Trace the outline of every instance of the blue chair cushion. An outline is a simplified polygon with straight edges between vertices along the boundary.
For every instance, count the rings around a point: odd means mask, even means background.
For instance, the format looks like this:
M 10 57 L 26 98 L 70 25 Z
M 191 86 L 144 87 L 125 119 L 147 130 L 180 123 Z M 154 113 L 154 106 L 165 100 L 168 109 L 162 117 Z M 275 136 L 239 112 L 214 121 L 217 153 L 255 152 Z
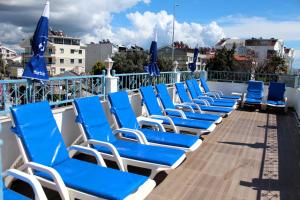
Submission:
M 68 159 L 52 167 L 60 174 L 60 175 L 68 187 L 78 190 L 100 197 L 108 199 L 123 199 L 136 191 L 138 187 L 145 183 L 147 177 L 129 173 L 125 173 L 121 171 L 103 167 L 98 166 L 94 164 L 74 159 Z M 41 172 L 36 172 L 36 174 L 50 180 L 52 179 L 48 175 Z
M 151 86 L 147 86 L 145 87 L 141 87 L 140 90 L 141 93 L 143 98 L 143 102 L 144 102 L 147 108 L 149 115 L 163 115 L 163 113 L 158 103 L 157 98 L 153 90 L 153 87 Z
M 136 116 L 130 104 L 127 92 L 123 91 L 119 92 L 111 93 L 108 94 L 108 99 L 111 105 L 111 112 L 115 115 L 117 122 L 120 127 L 124 127 L 128 128 L 135 129 L 139 128 L 139 125 L 137 121 Z
M 269 105 L 278 106 L 285 106 L 285 102 L 283 101 L 279 101 L 267 100 L 267 104 Z
M 194 112 L 184 112 L 187 118 L 199 120 L 210 121 L 214 122 L 220 119 L 220 116 L 219 115 L 211 114 L 194 113 L 192 113 Z M 180 117 L 180 114 L 176 112 L 170 111 L 170 112 L 168 111 L 167 113 L 168 115 L 173 116 Z
M 249 99 L 256 100 L 254 99 L 258 100 L 261 100 L 263 97 L 263 82 L 261 81 L 250 81 L 248 82 L 247 93 L 246 98 Z
M 4 188 L 3 191 L 3 200 L 30 200 L 30 198 L 28 198 L 16 192 L 9 189 Z
M 152 131 L 154 130 L 142 128 L 144 129 L 138 129 L 143 132 L 143 133 L 149 142 L 156 143 L 164 144 L 166 145 L 183 147 L 185 148 L 189 148 L 197 142 L 199 138 L 198 136 L 182 134 L 176 134 L 168 132 Z
M 284 99 L 284 94 L 286 89 L 285 88 L 285 83 L 283 83 L 271 82 L 269 86 L 268 99 L 268 100 L 281 101 Z
M 163 165 L 172 166 L 185 152 L 181 150 L 162 147 L 157 146 L 145 145 L 133 142 L 119 140 L 113 143 L 112 143 L 116 148 L 118 151 L 121 157 L 125 157 L 127 158 L 134 159 L 147 162 L 159 164 Z M 105 147 L 101 146 L 102 147 L 95 145 L 96 149 L 101 152 L 110 153 Z
M 92 96 L 94 97 L 89 97 L 77 99 L 74 100 L 74 104 L 77 112 L 78 113 L 77 120 L 83 127 L 85 131 L 85 135 L 86 135 L 88 139 L 92 139 L 100 141 L 108 142 L 112 142 L 116 141 L 116 137 L 112 134 L 112 130 L 104 112 L 102 105 L 98 96 Z
M 240 96 L 230 95 L 222 95 L 221 98 L 230 99 L 239 100 L 241 97 Z
M 206 111 L 214 112 L 229 113 L 233 111 L 233 109 L 231 108 L 212 106 L 199 105 L 201 109 L 201 110 Z
M 156 89 L 158 93 L 158 95 L 161 101 L 164 108 L 167 109 L 167 108 L 171 109 L 175 109 L 174 103 L 173 102 L 168 92 L 167 86 L 164 84 L 157 84 L 156 87 Z
M 48 102 L 44 101 L 38 103 L 22 105 L 11 108 L 12 116 L 14 120 L 16 128 L 13 130 L 20 138 L 25 148 L 27 154 L 30 160 L 47 166 L 51 166 L 61 162 L 68 158 L 69 158 L 67 150 L 61 135 L 54 118 Z
M 190 128 L 201 129 L 205 130 L 209 129 L 213 122 L 200 120 L 186 119 L 184 119 L 176 117 L 172 117 L 173 123 L 174 121 L 175 126 L 178 126 Z M 169 121 L 168 120 L 164 120 L 164 124 L 170 125 Z
M 262 102 L 263 101 L 259 99 L 247 98 L 246 97 L 245 103 L 250 104 L 261 104 Z

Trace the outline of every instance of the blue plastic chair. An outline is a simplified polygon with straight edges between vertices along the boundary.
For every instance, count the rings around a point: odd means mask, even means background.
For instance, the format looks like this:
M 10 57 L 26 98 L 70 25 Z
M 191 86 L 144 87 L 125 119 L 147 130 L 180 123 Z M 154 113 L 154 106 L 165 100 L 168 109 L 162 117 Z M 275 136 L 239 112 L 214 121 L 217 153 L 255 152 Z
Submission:
M 73 198 L 84 199 L 89 197 L 111 199 L 123 199 L 130 195 L 146 197 L 155 186 L 155 182 L 146 177 L 117 170 L 106 168 L 105 164 L 100 154 L 95 150 L 86 147 L 76 146 L 69 147 L 69 150 L 76 150 L 87 154 L 94 155 L 100 166 L 80 160 L 70 158 L 67 149 L 52 113 L 48 102 L 42 102 L 13 107 L 11 109 L 12 117 L 14 124 L 13 130 L 15 133 L 19 142 L 21 150 L 25 152 L 25 165 L 28 165 L 34 169 L 33 173 L 43 185 L 45 184 L 52 189 L 58 190 L 61 193 L 71 193 Z M 54 180 L 56 184 L 60 182 L 59 186 L 64 185 L 67 189 L 63 187 L 52 186 Z
M 117 123 L 120 128 L 127 128 L 139 131 L 144 135 L 149 143 L 153 145 L 157 145 L 181 149 L 185 151 L 193 151 L 197 149 L 203 141 L 199 137 L 191 135 L 185 135 L 177 134 L 170 132 L 165 132 L 165 130 L 160 129 L 159 131 L 146 128 L 142 128 L 142 127 L 135 114 L 132 108 L 128 97 L 127 92 L 123 91 L 121 92 L 117 92 L 108 94 L 108 99 L 111 105 L 111 111 Z M 131 134 L 123 134 L 124 137 L 135 139 L 135 137 Z
M 203 100 L 195 99 L 191 99 L 187 92 L 185 87 L 184 84 L 184 83 L 179 82 L 181 83 L 175 83 L 176 91 L 178 96 L 182 103 L 184 103 L 192 106 L 193 108 L 193 109 L 205 111 L 210 112 L 220 113 L 223 114 L 228 115 L 234 110 L 230 108 L 229 108 L 214 106 L 209 106 L 211 105 L 207 102 Z M 206 105 L 203 105 L 204 104 Z
M 183 115 L 180 116 L 182 117 L 177 117 L 169 116 L 171 117 L 173 122 L 177 128 L 181 131 L 188 131 L 200 135 L 204 133 L 208 133 L 213 131 L 215 129 L 216 125 L 212 122 L 201 120 L 196 120 L 188 119 Z M 146 87 L 141 87 L 140 90 L 143 100 L 142 100 L 146 107 L 148 112 L 148 115 L 154 117 L 163 117 L 164 115 L 163 111 L 158 103 L 157 98 L 151 85 Z M 165 126 L 169 126 L 170 122 L 166 120 L 164 120 L 164 122 Z
M 206 81 L 204 77 L 200 77 L 201 86 L 202 86 L 206 94 L 210 96 L 215 96 L 222 99 L 228 99 L 237 100 L 241 100 L 241 96 L 231 95 L 224 95 L 222 91 L 221 90 L 217 91 L 212 91 L 210 90 Z
M 271 82 L 270 83 L 268 92 L 267 105 L 273 107 L 277 107 L 286 108 L 286 100 L 287 100 L 285 96 L 286 87 L 285 83 Z
M 263 97 L 264 95 L 263 90 L 264 92 L 263 86 L 264 88 L 264 83 L 261 81 L 249 81 L 248 84 L 246 96 L 244 99 L 243 104 L 254 105 L 261 105 L 262 103 Z
M 205 114 L 200 112 L 200 113 L 194 110 L 193 107 L 185 104 L 176 104 L 175 106 L 168 92 L 167 86 L 164 84 L 157 84 L 156 87 L 156 91 L 157 89 L 158 96 L 165 110 L 165 113 L 170 116 L 181 117 L 181 111 L 179 114 L 178 109 L 183 110 L 180 109 L 187 109 L 190 111 L 183 111 L 184 114 L 187 118 L 192 119 L 200 120 L 211 121 L 215 123 L 219 123 L 222 121 L 222 117 L 219 116 L 221 115 L 211 114 Z
M 105 114 L 98 96 L 90 97 L 76 99 L 74 101 L 74 106 L 77 117 L 77 122 L 78 122 L 85 141 L 89 146 L 103 153 L 102 156 L 108 159 L 114 160 L 112 155 L 116 154 L 115 157 L 121 157 L 126 169 L 128 165 L 139 166 L 137 167 L 148 168 L 152 170 L 150 177 L 154 177 L 158 172 L 166 170 L 174 169 L 180 165 L 186 157 L 184 151 L 177 149 L 165 148 L 167 147 L 152 146 L 145 143 L 142 139 L 138 140 L 139 143 L 119 139 L 116 135 L 120 134 L 132 134 L 138 137 L 140 135 L 134 130 L 122 129 L 112 130 Z
M 192 80 L 186 80 L 186 84 L 192 98 L 195 99 L 200 99 L 205 100 L 212 106 L 216 106 L 234 108 L 232 109 L 236 108 L 236 101 L 232 100 L 222 99 L 218 99 L 214 98 L 204 95 L 199 87 L 199 86 L 196 80 L 194 79 L 190 79 Z

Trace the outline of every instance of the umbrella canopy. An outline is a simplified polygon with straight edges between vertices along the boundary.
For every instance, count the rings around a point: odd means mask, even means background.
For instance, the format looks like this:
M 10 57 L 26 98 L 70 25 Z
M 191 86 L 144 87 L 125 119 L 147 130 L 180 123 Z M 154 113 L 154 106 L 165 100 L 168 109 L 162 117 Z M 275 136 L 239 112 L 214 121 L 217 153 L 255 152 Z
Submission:
M 157 63 L 157 34 L 156 37 L 154 41 L 152 41 L 150 48 L 150 63 L 146 66 L 145 67 L 145 71 L 147 71 L 148 72 L 150 76 L 158 76 L 160 75 L 160 71 L 158 66 Z
M 44 53 L 47 47 L 48 35 L 48 30 L 49 8 L 49 1 L 47 1 L 42 15 L 38 23 L 32 39 L 31 43 L 33 54 L 33 55 L 30 61 L 26 64 L 25 69 L 23 75 L 24 78 L 27 78 L 41 80 L 47 80 L 49 79 L 46 67 L 46 61 L 45 63 Z
M 197 47 L 194 49 L 194 53 L 193 62 L 188 64 L 188 66 L 191 72 L 194 72 L 196 69 L 196 65 L 198 57 L 199 49 Z

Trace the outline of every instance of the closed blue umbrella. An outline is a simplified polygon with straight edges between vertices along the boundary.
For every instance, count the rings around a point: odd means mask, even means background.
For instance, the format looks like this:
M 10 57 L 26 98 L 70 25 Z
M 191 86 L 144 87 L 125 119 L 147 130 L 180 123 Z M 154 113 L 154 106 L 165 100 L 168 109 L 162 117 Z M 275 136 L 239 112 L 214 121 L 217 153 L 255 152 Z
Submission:
M 44 57 L 44 53 L 47 47 L 48 35 L 48 31 L 49 9 L 49 1 L 47 1 L 42 15 L 38 23 L 32 39 L 31 43 L 33 54 L 32 58 L 31 59 L 26 65 L 22 76 L 25 78 L 35 79 L 43 81 L 43 80 L 47 80 L 49 79 L 46 67 L 46 62 Z
M 199 49 L 197 47 L 194 49 L 194 53 L 193 62 L 188 64 L 188 66 L 190 70 L 192 73 L 196 70 L 196 66 L 199 52 Z
M 150 62 L 146 67 L 145 65 L 145 69 L 149 74 L 149 75 L 153 77 L 154 76 L 160 76 L 160 72 L 157 62 L 157 35 L 154 41 L 152 41 L 150 48 Z

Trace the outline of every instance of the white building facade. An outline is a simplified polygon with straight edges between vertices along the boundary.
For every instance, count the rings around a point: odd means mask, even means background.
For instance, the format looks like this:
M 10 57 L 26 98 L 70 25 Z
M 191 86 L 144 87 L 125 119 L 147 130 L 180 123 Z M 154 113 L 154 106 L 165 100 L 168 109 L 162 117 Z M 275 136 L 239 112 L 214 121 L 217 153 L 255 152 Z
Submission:
M 18 58 L 18 56 L 17 52 L 9 48 L 4 46 L 1 43 L 0 46 L 0 55 L 2 55 L 2 59 L 3 59 L 5 64 L 9 63 L 8 62 L 8 60 L 13 60 L 17 58 Z
M 49 31 L 49 36 L 48 40 L 49 40 L 47 49 L 45 52 L 45 57 L 47 64 L 47 69 L 50 76 L 56 76 L 67 71 L 72 71 L 79 75 L 85 73 L 85 51 L 86 47 L 80 44 L 80 39 L 72 37 L 66 36 L 63 32 L 59 32 Z M 26 39 L 21 45 L 25 50 L 23 57 L 25 64 L 28 62 L 32 55 L 32 51 L 30 43 L 30 39 Z

